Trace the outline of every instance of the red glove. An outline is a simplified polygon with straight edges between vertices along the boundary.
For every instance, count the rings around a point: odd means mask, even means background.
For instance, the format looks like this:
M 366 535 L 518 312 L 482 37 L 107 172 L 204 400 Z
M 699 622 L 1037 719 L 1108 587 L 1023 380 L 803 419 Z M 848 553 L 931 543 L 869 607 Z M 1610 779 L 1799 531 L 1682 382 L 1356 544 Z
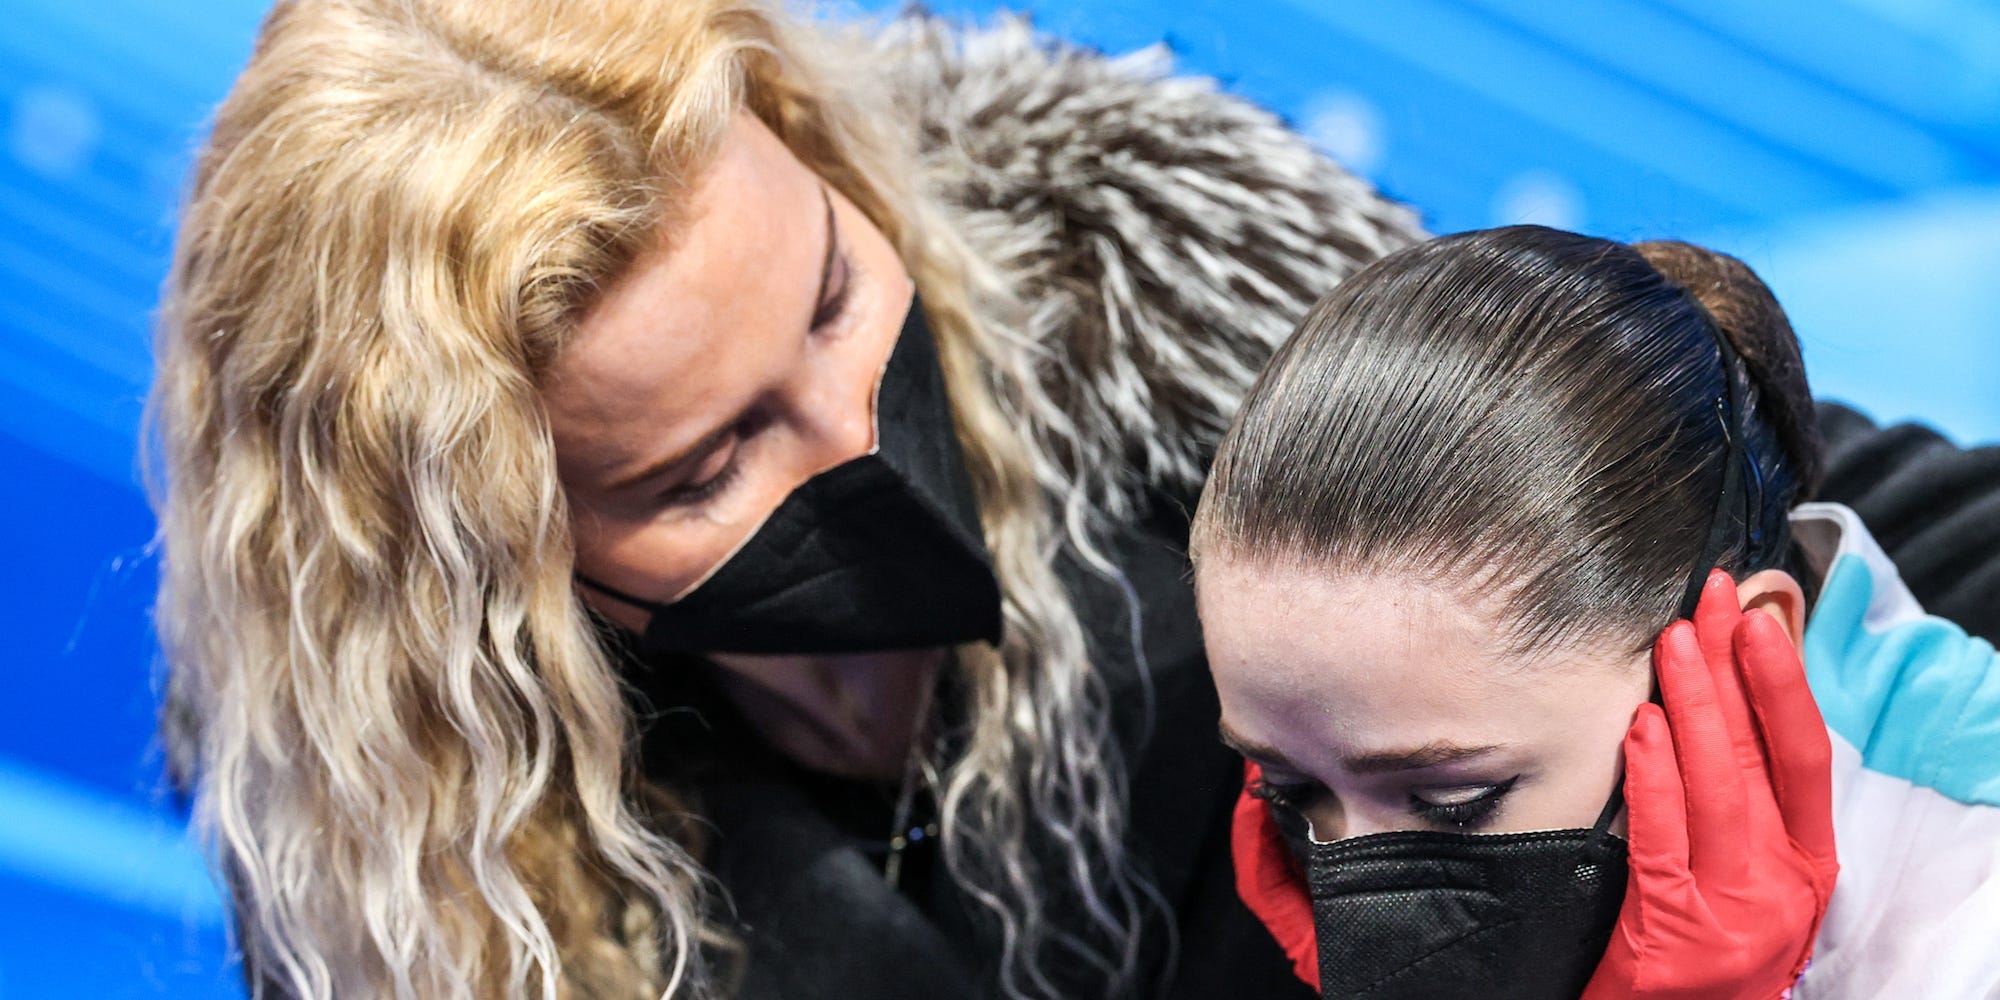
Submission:
M 1618 926 L 1584 1000 L 1773 1000 L 1791 987 L 1806 964 L 1838 872 L 1831 811 L 1830 742 L 1792 640 L 1775 619 L 1763 613 L 1743 614 L 1733 580 L 1718 570 L 1707 581 L 1693 623 L 1677 622 L 1664 631 L 1654 647 L 1654 665 L 1666 707 L 1641 705 L 1625 742 L 1630 864 L 1628 886 Z
M 1253 914 L 1257 916 L 1291 960 L 1298 977 L 1316 990 L 1320 982 L 1313 915 L 1305 876 L 1272 817 L 1269 804 L 1247 792 L 1261 779 L 1261 770 L 1255 763 L 1245 762 L 1245 789 L 1236 803 L 1232 828 L 1232 850 L 1238 894 Z

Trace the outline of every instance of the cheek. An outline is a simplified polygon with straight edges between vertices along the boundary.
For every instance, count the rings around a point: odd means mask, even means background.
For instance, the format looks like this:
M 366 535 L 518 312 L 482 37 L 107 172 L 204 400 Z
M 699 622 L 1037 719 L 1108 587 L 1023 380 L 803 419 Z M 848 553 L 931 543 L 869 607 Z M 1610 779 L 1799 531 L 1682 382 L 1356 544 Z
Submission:
M 1512 830 L 1585 828 L 1593 824 L 1622 778 L 1622 745 L 1633 714 L 1646 697 L 1648 680 L 1637 674 L 1628 680 L 1613 678 L 1593 692 L 1581 692 L 1548 706 L 1547 721 L 1537 729 L 1545 736 L 1538 758 L 1543 762 L 1532 785 L 1521 789 L 1504 824 Z
M 1544 757 L 1547 767 L 1538 773 L 1535 780 L 1512 795 L 1502 825 L 1506 831 L 1586 828 L 1593 825 L 1616 787 L 1622 764 L 1619 739 L 1565 747 Z
M 595 512 L 579 509 L 575 516 L 579 571 L 621 590 L 664 603 L 683 595 L 736 552 L 792 493 L 816 471 L 811 445 L 789 421 L 765 425 L 740 446 L 728 487 L 699 508 L 660 508 L 653 504 L 626 512 Z

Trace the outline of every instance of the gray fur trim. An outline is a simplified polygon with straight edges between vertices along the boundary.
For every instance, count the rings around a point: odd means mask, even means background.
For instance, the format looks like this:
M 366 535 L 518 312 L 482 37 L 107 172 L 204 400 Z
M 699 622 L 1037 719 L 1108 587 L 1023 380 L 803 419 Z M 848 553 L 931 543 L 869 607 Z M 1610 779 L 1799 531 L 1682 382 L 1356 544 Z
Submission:
M 1074 528 L 1080 514 L 1129 516 L 1149 488 L 1192 499 L 1205 474 L 1207 461 L 1258 369 L 1312 303 L 1363 264 L 1426 236 L 1415 215 L 1319 153 L 1269 111 L 1222 92 L 1208 79 L 1171 75 L 1171 57 L 1162 45 L 1116 58 L 1036 34 L 1023 16 L 1003 16 L 985 28 L 965 28 L 935 17 L 911 15 L 892 22 L 877 38 L 892 91 L 919 123 L 923 179 L 945 202 L 965 241 L 1014 283 L 1028 329 L 1007 331 L 1027 351 L 1039 381 L 1007 391 Z

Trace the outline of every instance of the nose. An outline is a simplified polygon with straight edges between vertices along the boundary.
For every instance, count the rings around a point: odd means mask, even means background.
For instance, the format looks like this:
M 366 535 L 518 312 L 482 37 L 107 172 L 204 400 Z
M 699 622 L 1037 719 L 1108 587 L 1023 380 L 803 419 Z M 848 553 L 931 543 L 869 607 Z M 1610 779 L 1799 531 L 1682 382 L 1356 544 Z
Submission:
M 869 380 L 860 394 L 844 394 L 845 398 L 834 398 L 814 423 L 814 444 L 820 468 L 830 468 L 872 452 L 876 443 L 876 387 L 873 380 Z
M 858 379 L 859 385 L 828 386 L 802 400 L 805 420 L 809 429 L 811 456 L 816 469 L 830 468 L 869 453 L 876 446 L 876 408 L 877 386 L 874 378 Z
M 1381 833 L 1412 830 L 1418 828 L 1408 818 L 1396 812 L 1363 808 L 1342 808 L 1335 804 L 1323 818 L 1319 809 L 1310 814 L 1315 838 L 1324 842 L 1350 839 Z
M 1331 842 L 1346 837 L 1343 812 L 1337 799 L 1330 795 L 1323 795 L 1321 800 L 1308 805 L 1304 812 L 1309 823 L 1312 839 L 1322 842 Z
M 1364 817 L 1354 817 L 1348 821 L 1340 832 L 1338 839 L 1349 839 L 1406 828 L 1379 822 L 1372 822 Z
M 808 447 L 819 469 L 826 469 L 872 452 L 878 445 L 879 395 L 891 359 L 902 337 L 909 310 L 918 308 L 912 297 L 901 312 L 873 310 L 846 337 L 809 345 L 792 390 L 792 400 L 803 433 L 810 438 Z

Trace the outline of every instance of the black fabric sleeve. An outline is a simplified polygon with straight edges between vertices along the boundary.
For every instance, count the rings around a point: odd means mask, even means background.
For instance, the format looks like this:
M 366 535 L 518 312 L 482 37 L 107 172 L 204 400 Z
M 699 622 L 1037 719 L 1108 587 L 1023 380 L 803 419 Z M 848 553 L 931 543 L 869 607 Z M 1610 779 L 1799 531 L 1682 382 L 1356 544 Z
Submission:
M 1826 444 L 1827 471 L 1817 498 L 1845 504 L 1856 511 L 1897 566 L 1903 580 L 1928 612 L 1953 621 L 1990 642 L 2000 643 L 2000 446 L 1961 448 L 1927 427 L 1910 423 L 1878 428 L 1868 417 L 1844 405 L 1821 401 L 1816 409 Z

